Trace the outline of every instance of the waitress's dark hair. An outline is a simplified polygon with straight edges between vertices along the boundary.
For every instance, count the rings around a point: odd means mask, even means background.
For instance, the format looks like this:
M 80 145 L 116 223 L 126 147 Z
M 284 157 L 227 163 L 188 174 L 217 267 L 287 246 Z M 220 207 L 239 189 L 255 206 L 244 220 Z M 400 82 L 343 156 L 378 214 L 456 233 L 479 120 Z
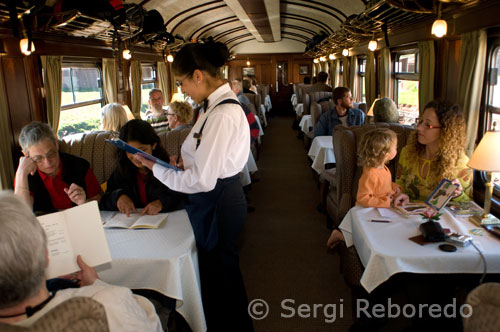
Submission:
M 154 145 L 157 142 L 156 146 L 152 152 L 152 155 L 168 162 L 169 156 L 165 149 L 161 146 L 161 141 L 154 129 L 148 122 L 138 119 L 134 119 L 129 121 L 120 129 L 119 138 L 125 142 L 136 141 L 142 144 Z M 121 149 L 117 149 L 117 161 L 118 159 L 117 169 L 122 176 L 128 177 L 133 181 L 135 181 L 135 175 L 137 171 L 137 168 L 128 158 L 125 151 Z M 152 172 L 148 170 L 148 178 L 152 176 Z
M 172 67 L 175 75 L 191 75 L 196 69 L 205 71 L 210 75 L 214 77 L 219 77 L 220 73 L 219 68 L 223 66 L 226 61 L 229 57 L 229 51 L 225 44 L 210 40 L 204 43 L 194 43 L 188 44 L 181 48 L 181 50 L 175 55 Z

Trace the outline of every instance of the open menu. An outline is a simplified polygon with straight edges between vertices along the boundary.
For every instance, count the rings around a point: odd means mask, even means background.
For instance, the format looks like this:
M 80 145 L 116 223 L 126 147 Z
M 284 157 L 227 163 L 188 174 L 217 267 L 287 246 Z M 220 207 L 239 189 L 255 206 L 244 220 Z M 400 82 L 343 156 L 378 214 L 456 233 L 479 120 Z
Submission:
M 167 168 L 168 168 L 172 169 L 176 171 L 182 170 L 170 164 L 169 163 L 149 154 L 130 145 L 120 139 L 105 139 L 106 142 L 110 143 L 119 148 L 124 150 L 129 153 L 134 154 L 138 153 L 145 158 L 161 165 Z
M 157 228 L 167 219 L 168 215 L 167 213 L 161 213 L 154 215 L 142 215 L 142 216 L 138 213 L 134 213 L 129 216 L 123 213 L 111 211 L 102 211 L 101 215 L 104 227 L 109 228 L 115 228 L 138 229 L 153 229 Z
M 81 255 L 86 264 L 93 267 L 111 262 L 111 257 L 108 245 L 103 228 L 97 202 L 93 201 L 66 210 L 37 217 L 47 236 L 47 241 L 49 256 L 49 264 L 46 270 L 46 276 L 48 279 L 75 272 L 80 270 L 76 262 L 77 255 Z

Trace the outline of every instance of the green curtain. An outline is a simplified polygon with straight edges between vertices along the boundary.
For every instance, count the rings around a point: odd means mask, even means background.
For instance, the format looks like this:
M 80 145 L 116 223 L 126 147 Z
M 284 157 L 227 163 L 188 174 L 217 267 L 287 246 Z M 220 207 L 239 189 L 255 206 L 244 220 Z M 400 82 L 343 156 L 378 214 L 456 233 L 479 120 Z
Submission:
M 358 77 L 357 72 L 358 74 L 358 69 L 357 56 L 351 56 L 350 59 L 349 81 L 349 83 L 348 87 L 351 89 L 352 96 L 354 101 L 359 101 L 358 98 L 359 93 L 358 92 L 358 87 L 357 80 L 358 82 Z
M 330 73 L 329 71 L 330 83 L 331 85 L 334 89 L 337 85 L 336 68 L 337 67 L 336 60 L 329 60 L 330 62 Z
M 51 126 L 56 134 L 58 129 L 61 107 L 62 85 L 62 56 L 42 56 L 40 57 L 45 76 L 44 83 L 46 99 L 46 105 L 48 122 Z
M 391 88 L 390 90 L 391 70 L 391 56 L 389 48 L 385 48 L 381 50 L 381 58 L 379 78 L 380 84 L 380 97 L 382 98 L 386 97 L 390 98 L 390 94 Z
M 349 70 L 350 66 L 349 63 L 349 59 L 348 57 L 344 57 L 343 62 L 342 82 L 342 86 L 347 87 L 348 87 L 349 83 Z
M 167 64 L 163 61 L 157 63 L 158 85 L 158 88 L 162 91 L 164 98 L 164 105 L 168 105 L 170 102 L 173 95 L 172 94 L 169 88 L 169 79 L 168 75 Z
M 470 157 L 474 149 L 477 134 L 479 113 L 484 75 L 484 70 L 486 62 L 487 50 L 487 34 L 485 30 L 479 30 L 460 35 L 462 42 L 460 56 L 460 65 L 458 81 L 458 98 L 457 102 L 463 107 L 467 125 L 467 135 L 466 152 Z
M 11 144 L 11 136 L 9 128 L 9 107 L 7 101 L 7 95 L 4 83 L 5 82 L 3 70 L 2 59 L 0 54 L 0 190 L 13 189 L 14 172 L 12 155 Z
M 375 70 L 375 59 L 374 52 L 368 52 L 365 73 L 365 84 L 366 102 L 367 106 L 371 106 L 376 99 Z
M 105 104 L 117 102 L 117 73 L 116 62 L 114 58 L 102 58 L 103 84 L 103 88 L 104 100 Z
M 434 100 L 434 88 L 435 66 L 435 58 L 434 41 L 423 41 L 418 43 L 419 55 L 419 69 L 418 67 L 419 75 L 419 114 L 423 114 L 423 109 L 428 102 Z
M 134 117 L 140 119 L 141 105 L 142 104 L 141 97 L 141 89 L 142 75 L 140 61 L 134 59 L 131 63 L 131 67 L 132 93 L 131 97 L 132 111 Z

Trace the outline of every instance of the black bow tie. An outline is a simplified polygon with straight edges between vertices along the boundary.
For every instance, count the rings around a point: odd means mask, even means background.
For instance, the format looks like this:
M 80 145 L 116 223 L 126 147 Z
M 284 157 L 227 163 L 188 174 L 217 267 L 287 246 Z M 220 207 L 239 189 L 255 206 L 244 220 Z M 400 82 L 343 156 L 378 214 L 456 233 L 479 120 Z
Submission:
M 205 112 L 208 108 L 208 99 L 205 99 L 203 102 L 203 108 Z

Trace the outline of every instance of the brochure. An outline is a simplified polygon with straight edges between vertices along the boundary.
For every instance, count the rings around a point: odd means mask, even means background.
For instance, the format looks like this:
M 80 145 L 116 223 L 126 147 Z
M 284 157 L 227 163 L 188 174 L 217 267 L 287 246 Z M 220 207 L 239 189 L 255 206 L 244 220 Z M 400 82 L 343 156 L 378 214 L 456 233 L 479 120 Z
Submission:
M 107 220 L 103 220 L 105 228 L 115 228 L 138 229 L 156 229 L 167 219 L 168 215 L 167 213 L 161 213 L 154 215 L 142 215 L 142 216 L 138 213 L 131 214 L 128 217 L 125 213 L 115 212 L 111 215 L 109 211 L 101 211 L 101 215 Z M 102 213 L 105 212 L 104 216 Z
M 466 201 L 462 202 L 449 202 L 446 207 L 449 211 L 450 211 L 456 216 L 467 216 L 478 215 L 482 213 L 482 208 L 479 206 L 473 201 Z

